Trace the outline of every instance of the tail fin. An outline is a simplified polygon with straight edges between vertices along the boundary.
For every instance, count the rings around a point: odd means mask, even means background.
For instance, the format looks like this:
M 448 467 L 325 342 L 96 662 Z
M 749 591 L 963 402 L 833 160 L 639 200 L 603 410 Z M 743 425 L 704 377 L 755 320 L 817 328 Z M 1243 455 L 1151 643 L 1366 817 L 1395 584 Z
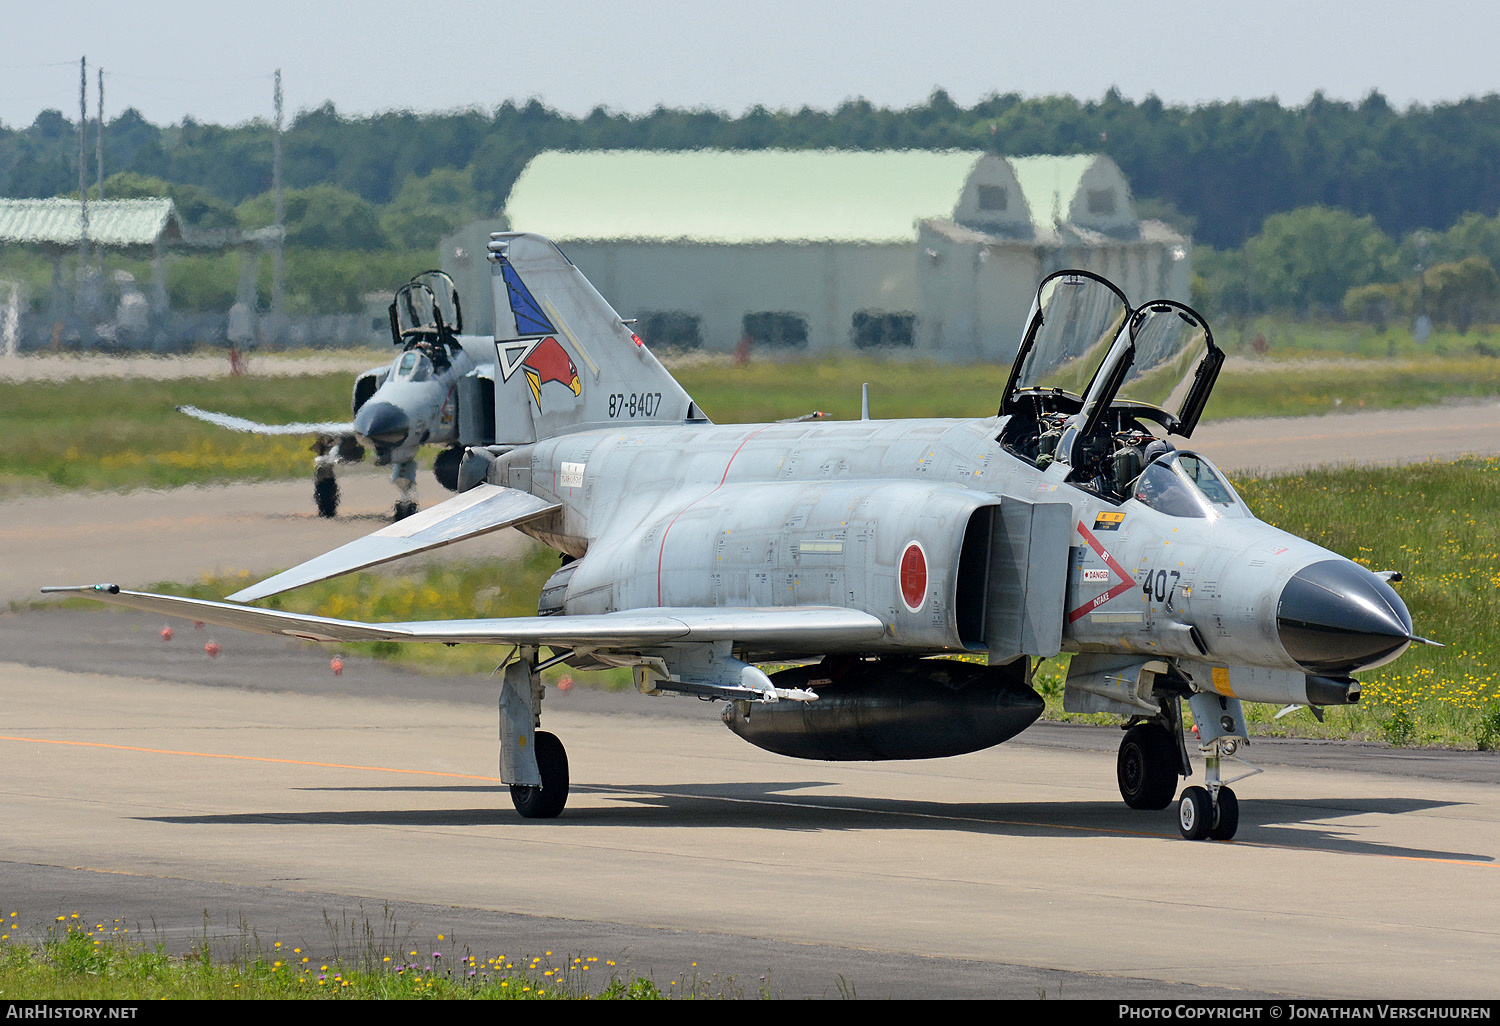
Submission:
M 521 444 L 590 427 L 641 423 L 674 424 L 707 422 L 693 401 L 572 263 L 550 240 L 531 233 L 492 233 L 488 246 L 496 315 L 496 442 Z

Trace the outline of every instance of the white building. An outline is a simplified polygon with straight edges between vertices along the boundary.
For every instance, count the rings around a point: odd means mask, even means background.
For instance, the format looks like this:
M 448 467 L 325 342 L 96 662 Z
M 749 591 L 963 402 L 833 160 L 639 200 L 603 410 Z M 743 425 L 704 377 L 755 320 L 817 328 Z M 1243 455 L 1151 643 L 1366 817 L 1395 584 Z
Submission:
M 757 352 L 837 353 L 882 346 L 952 359 L 1007 359 L 1014 353 L 1031 295 L 1043 275 L 1062 266 L 1082 266 L 1114 277 L 1132 297 L 1186 298 L 1189 242 L 1157 223 L 1137 221 L 1123 175 L 1106 156 L 1008 158 L 963 151 L 626 151 L 544 152 L 532 160 L 515 183 L 501 221 L 477 222 L 442 241 L 443 262 L 466 300 L 466 331 L 492 331 L 485 243 L 488 232 L 507 226 L 551 237 L 650 345 L 728 352 L 748 336 Z
M 1113 280 L 1135 304 L 1155 297 L 1187 301 L 1190 288 L 1190 241 L 1160 222 L 1137 218 L 1124 175 L 1110 158 L 1097 155 L 1005 158 L 989 155 L 976 162 L 950 217 L 924 219 L 918 227 L 920 312 L 917 346 L 927 354 L 959 360 L 1013 357 L 1037 285 L 1047 274 L 1070 267 L 1091 270 Z

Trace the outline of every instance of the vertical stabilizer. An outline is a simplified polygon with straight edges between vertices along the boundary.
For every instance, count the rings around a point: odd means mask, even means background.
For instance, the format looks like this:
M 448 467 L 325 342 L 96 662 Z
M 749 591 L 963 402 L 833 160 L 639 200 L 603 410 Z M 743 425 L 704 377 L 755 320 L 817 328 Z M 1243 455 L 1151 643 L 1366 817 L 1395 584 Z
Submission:
M 495 306 L 497 442 L 520 444 L 586 428 L 644 423 L 661 424 L 707 423 L 693 401 L 581 273 L 549 239 L 529 233 L 493 233 L 488 246 Z

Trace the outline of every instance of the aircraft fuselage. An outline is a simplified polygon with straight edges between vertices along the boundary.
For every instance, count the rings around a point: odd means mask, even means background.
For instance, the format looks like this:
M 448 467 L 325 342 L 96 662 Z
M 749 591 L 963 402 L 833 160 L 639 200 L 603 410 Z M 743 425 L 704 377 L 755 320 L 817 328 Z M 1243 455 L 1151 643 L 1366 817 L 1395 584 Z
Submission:
M 1057 645 L 1063 651 L 1172 657 L 1201 667 L 1220 692 L 1271 701 L 1306 701 L 1304 677 L 1313 671 L 1283 644 L 1282 597 L 1289 584 L 1309 567 L 1333 561 L 1375 578 L 1337 554 L 1250 517 L 1173 516 L 1134 498 L 1113 503 L 1009 453 L 999 441 L 1006 418 L 976 420 L 875 421 L 591 430 L 560 436 L 501 457 L 508 483 L 563 506 L 559 513 L 521 529 L 577 559 L 569 568 L 556 612 L 591 614 L 659 606 L 851 606 L 878 615 L 889 625 L 886 637 L 863 652 L 978 652 L 996 648 L 986 634 L 987 578 L 993 576 L 995 553 L 986 550 L 974 519 L 1017 503 L 1044 503 L 1067 514 L 1067 538 L 1056 554 L 1066 575 Z M 1402 646 L 1321 671 L 1346 673 L 1394 656 Z M 1048 556 L 1033 550 L 1031 564 Z

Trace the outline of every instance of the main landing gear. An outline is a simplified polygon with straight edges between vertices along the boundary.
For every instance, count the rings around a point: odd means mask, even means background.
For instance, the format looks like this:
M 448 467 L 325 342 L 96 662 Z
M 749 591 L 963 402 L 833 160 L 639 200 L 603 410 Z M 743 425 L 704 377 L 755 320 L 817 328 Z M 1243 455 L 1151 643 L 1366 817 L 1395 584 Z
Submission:
M 1159 810 L 1170 805 L 1176 789 L 1181 763 L 1178 746 L 1166 728 L 1155 722 L 1144 722 L 1130 727 L 1121 743 L 1117 760 L 1117 776 L 1121 794 L 1127 805 L 1134 809 Z
M 1239 700 L 1201 693 L 1189 698 L 1205 763 L 1205 786 L 1194 785 L 1184 788 L 1177 802 L 1178 824 L 1183 837 L 1190 840 L 1229 840 L 1235 836 L 1239 823 L 1239 806 L 1236 794 L 1221 777 L 1222 759 L 1232 757 L 1246 737 L 1242 709 Z M 1180 706 L 1175 699 L 1162 698 L 1163 716 L 1131 725 L 1122 739 L 1117 760 L 1117 779 L 1122 797 L 1131 808 L 1157 810 L 1171 806 L 1179 777 L 1192 775 L 1183 738 Z M 1253 767 L 1237 780 L 1261 771 Z
M 316 438 L 311 448 L 315 455 L 314 464 L 314 498 L 318 516 L 332 519 L 337 513 L 340 495 L 335 469 L 339 463 L 355 463 L 364 459 L 365 449 L 351 436 L 341 436 L 323 435 Z
M 562 812 L 568 795 L 569 771 L 567 756 L 561 741 L 552 733 L 537 730 L 534 735 L 535 755 L 542 784 L 538 786 L 517 784 L 510 785 L 511 798 L 516 809 L 523 818 L 555 818 Z
M 319 516 L 325 518 L 332 518 L 336 516 L 340 496 L 338 482 L 331 467 L 325 470 L 321 467 L 315 472 L 314 495 L 316 508 Z
M 521 648 L 517 658 L 505 666 L 499 704 L 501 743 L 500 774 L 502 781 L 509 785 L 513 804 L 522 818 L 535 819 L 555 818 L 564 810 L 569 790 L 569 766 L 564 746 L 555 735 L 538 729 L 543 691 L 535 648 Z

